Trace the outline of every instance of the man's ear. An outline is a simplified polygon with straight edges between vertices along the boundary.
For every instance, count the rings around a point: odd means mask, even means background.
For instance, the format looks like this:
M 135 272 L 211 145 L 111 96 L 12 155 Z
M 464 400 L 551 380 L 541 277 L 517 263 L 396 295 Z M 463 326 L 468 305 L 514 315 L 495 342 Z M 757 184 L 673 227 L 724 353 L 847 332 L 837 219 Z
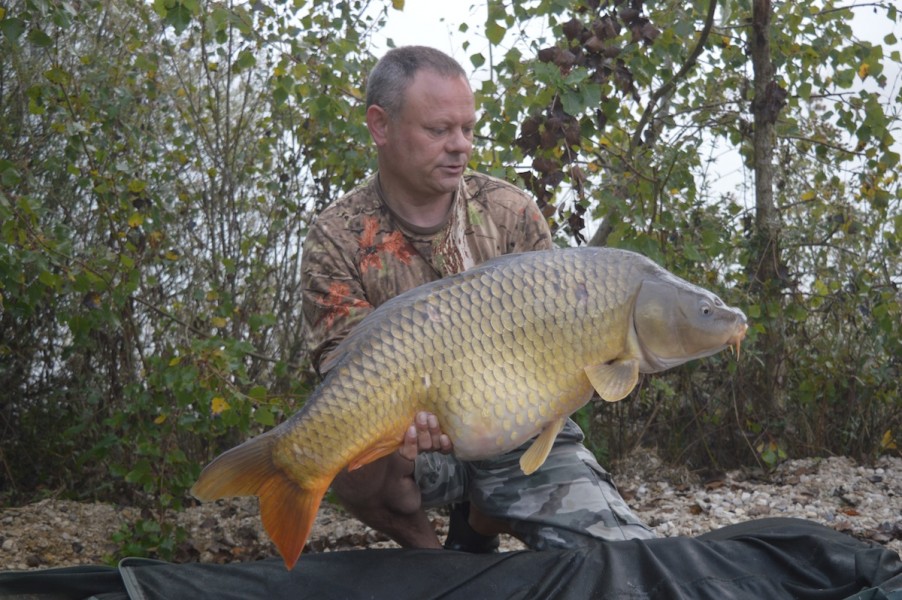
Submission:
M 377 147 L 385 144 L 387 140 L 388 130 L 390 118 L 386 111 L 380 106 L 373 104 L 368 107 L 366 113 L 366 122 L 372 138 Z

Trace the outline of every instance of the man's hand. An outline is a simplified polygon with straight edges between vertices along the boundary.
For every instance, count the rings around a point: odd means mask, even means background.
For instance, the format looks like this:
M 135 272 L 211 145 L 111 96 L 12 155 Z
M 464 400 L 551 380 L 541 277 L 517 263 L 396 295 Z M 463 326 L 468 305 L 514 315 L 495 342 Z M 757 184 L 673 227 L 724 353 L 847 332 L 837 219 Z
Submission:
M 414 422 L 406 431 L 402 445 L 397 452 L 408 461 L 414 461 L 419 452 L 426 452 L 437 451 L 447 455 L 454 449 L 449 437 L 441 431 L 437 417 L 433 414 L 422 410 L 416 416 Z
M 441 432 L 437 417 L 424 411 L 416 415 L 414 421 L 405 433 L 401 447 L 395 452 L 352 471 L 342 470 L 332 483 L 332 489 L 344 505 L 357 517 L 375 529 L 386 532 L 402 546 L 408 547 L 441 549 L 442 545 L 437 536 L 434 528 L 422 507 L 421 493 L 414 479 L 415 459 L 419 452 L 435 452 L 450 453 L 452 449 L 450 438 Z

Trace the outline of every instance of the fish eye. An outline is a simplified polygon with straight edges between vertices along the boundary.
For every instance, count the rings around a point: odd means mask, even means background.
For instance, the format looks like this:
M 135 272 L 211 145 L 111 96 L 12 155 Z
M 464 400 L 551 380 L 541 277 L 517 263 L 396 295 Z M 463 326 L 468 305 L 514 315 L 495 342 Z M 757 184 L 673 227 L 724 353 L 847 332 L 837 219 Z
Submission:
M 706 302 L 703 302 L 700 307 L 700 312 L 703 316 L 707 316 L 711 314 L 713 311 L 711 305 Z

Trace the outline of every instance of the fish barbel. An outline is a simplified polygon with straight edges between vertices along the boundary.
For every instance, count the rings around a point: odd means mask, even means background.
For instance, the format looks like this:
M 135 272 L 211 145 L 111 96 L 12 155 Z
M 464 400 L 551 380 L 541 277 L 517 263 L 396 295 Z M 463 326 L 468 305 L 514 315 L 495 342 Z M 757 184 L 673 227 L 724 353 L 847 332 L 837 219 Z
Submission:
M 330 371 L 299 412 L 280 425 L 220 455 L 206 467 L 191 492 L 204 501 L 230 496 L 258 495 L 263 524 L 290 570 L 300 555 L 325 492 L 342 468 L 355 469 L 397 450 L 417 411 L 431 411 L 453 443 L 454 453 L 463 460 L 479 460 L 507 452 L 538 436 L 521 458 L 520 466 L 527 475 L 540 467 L 568 416 L 589 401 L 594 389 L 605 401 L 621 401 L 636 385 L 640 373 L 654 373 L 734 346 L 737 352 L 747 329 L 745 314 L 724 304 L 716 295 L 675 276 L 638 253 L 606 248 L 572 248 L 502 256 L 459 274 L 420 286 L 389 300 L 363 319 L 338 346 L 325 366 Z

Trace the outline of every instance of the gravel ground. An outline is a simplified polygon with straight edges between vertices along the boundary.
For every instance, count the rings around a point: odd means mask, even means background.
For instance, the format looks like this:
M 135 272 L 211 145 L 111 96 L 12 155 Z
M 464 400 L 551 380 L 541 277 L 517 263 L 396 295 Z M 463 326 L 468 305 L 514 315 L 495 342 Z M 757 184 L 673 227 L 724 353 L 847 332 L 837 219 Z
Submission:
M 666 467 L 650 452 L 639 452 L 611 468 L 624 499 L 662 536 L 697 535 L 726 525 L 763 517 L 802 517 L 860 538 L 873 540 L 902 554 L 902 457 L 882 457 L 871 465 L 863 465 L 846 458 L 788 460 L 771 473 L 741 469 L 704 481 L 685 470 Z M 0 509 L 0 570 L 25 570 L 108 562 L 116 547 L 110 540 L 112 533 L 141 517 L 138 508 L 48 499 L 30 505 Z M 171 517 L 188 531 L 187 539 L 179 547 L 175 560 L 219 563 L 254 560 L 277 555 L 263 531 L 254 499 L 236 499 L 196 506 Z M 305 551 L 321 552 L 366 547 L 393 547 L 394 543 L 331 506 L 323 504 Z M 447 517 L 441 512 L 432 512 L 431 517 L 442 538 L 447 530 Z M 518 541 L 507 537 L 502 542 L 503 551 L 523 548 Z

